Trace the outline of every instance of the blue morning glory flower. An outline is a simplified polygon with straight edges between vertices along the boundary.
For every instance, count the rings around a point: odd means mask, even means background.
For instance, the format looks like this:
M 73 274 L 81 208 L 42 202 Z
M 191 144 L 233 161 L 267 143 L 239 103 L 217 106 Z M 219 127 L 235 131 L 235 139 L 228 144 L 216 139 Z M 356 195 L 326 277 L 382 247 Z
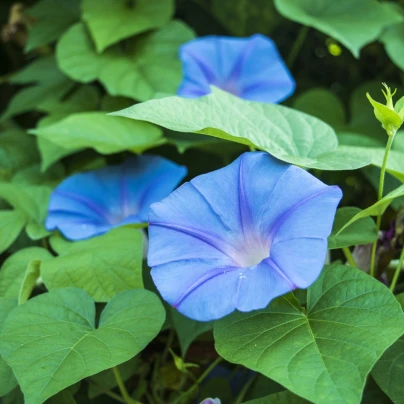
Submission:
M 128 158 L 122 165 L 109 166 L 93 171 L 73 175 L 62 182 L 52 193 L 48 209 L 48 216 L 46 220 L 46 228 L 51 231 L 57 229 L 67 238 L 71 240 L 86 239 L 104 233 L 113 228 L 129 224 L 139 224 L 148 220 L 148 209 L 151 204 L 164 198 L 177 186 L 187 173 L 187 169 L 159 156 L 147 155 Z
M 295 90 L 295 82 L 290 72 L 283 61 L 274 42 L 270 39 L 260 34 L 256 34 L 248 38 L 241 38 L 210 36 L 195 39 L 183 45 L 180 49 L 180 58 L 182 62 L 183 74 L 183 80 L 176 94 L 190 98 L 195 98 L 211 93 L 210 86 L 213 85 L 247 100 L 269 103 L 278 103 L 290 96 Z
M 284 163 L 263 152 L 246 152 L 229 165 L 219 170 L 199 176 L 184 184 L 162 201 L 151 205 L 149 216 L 149 245 L 148 260 L 153 280 L 164 299 L 184 315 L 200 321 L 207 321 L 223 317 L 236 309 L 244 312 L 264 308 L 272 299 L 298 288 L 307 288 L 317 279 L 323 267 L 327 250 L 327 239 L 331 231 L 337 206 L 343 194 L 337 186 L 328 186 L 301 168 Z

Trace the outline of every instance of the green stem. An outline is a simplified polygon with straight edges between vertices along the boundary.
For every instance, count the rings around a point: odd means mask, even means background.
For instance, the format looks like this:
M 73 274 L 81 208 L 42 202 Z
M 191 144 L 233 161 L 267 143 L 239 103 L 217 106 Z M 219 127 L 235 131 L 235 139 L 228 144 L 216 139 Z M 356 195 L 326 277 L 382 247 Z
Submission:
M 239 394 L 238 395 L 234 404 L 240 404 L 243 402 L 246 395 L 250 389 L 256 378 L 256 374 L 255 376 L 251 377 L 243 387 Z
M 297 57 L 306 38 L 309 30 L 308 26 L 303 25 L 300 29 L 297 37 L 295 41 L 287 59 L 287 64 L 290 69 L 292 68 Z
M 114 393 L 110 391 L 106 391 L 102 393 L 110 397 L 119 402 L 126 404 L 127 402 L 118 394 Z
M 120 374 L 119 370 L 117 366 L 116 366 L 112 368 L 116 380 L 120 391 L 126 404 L 142 404 L 137 401 L 133 399 L 132 398 L 127 391 L 123 381 Z
M 349 248 L 347 247 L 343 247 L 342 250 L 350 266 L 355 267 L 356 267 L 356 263 Z
M 399 262 L 397 266 L 391 283 L 390 288 L 390 289 L 393 293 L 402 268 L 404 260 L 404 247 L 401 252 Z
M 394 140 L 395 134 L 389 136 L 385 151 L 380 174 L 378 194 L 378 201 L 382 199 L 383 195 L 384 187 L 384 183 L 388 157 L 392 144 Z M 370 270 L 370 274 L 373 278 L 375 275 L 375 268 L 376 258 L 377 242 L 378 240 L 376 239 L 372 247 L 371 259 Z M 378 235 L 381 227 L 381 223 L 382 215 L 378 215 L 376 221 L 377 233 Z
M 174 404 L 180 404 L 184 398 L 185 398 L 191 394 L 194 390 L 196 390 L 209 374 L 222 360 L 223 359 L 219 356 L 216 360 L 211 363 L 211 364 L 202 374 L 190 388 L 185 392 L 180 395 L 173 403 Z
M 126 402 L 120 395 L 113 392 L 109 390 L 104 390 L 104 387 L 102 386 L 90 379 L 89 382 L 89 383 L 94 385 L 95 386 L 99 389 L 101 394 L 104 394 L 122 403 L 126 404 Z

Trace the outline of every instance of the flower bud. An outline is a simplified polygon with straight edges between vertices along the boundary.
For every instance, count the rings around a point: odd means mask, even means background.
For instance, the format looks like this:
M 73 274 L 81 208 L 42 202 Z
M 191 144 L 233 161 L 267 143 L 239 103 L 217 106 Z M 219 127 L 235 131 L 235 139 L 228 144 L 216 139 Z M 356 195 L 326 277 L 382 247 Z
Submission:
M 393 97 L 396 91 L 396 90 L 392 93 L 390 88 L 384 83 L 382 83 L 386 90 L 385 92 L 382 88 L 382 92 L 386 99 L 386 106 L 372 99 L 369 93 L 365 94 L 374 108 L 374 113 L 377 120 L 381 122 L 382 126 L 385 130 L 389 136 L 394 136 L 397 131 L 401 126 L 404 120 L 404 97 L 400 98 L 398 102 L 394 106 L 393 101 Z

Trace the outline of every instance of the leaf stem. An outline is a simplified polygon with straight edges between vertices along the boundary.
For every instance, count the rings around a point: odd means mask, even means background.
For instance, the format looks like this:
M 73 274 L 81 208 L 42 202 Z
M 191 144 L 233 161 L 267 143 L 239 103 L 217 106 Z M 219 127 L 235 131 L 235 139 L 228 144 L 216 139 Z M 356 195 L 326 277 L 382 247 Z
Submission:
M 291 69 L 297 57 L 306 38 L 309 30 L 309 26 L 302 25 L 300 29 L 296 39 L 288 56 L 287 61 L 287 66 Z
M 350 266 L 355 267 L 357 266 L 355 261 L 349 248 L 347 247 L 343 247 L 342 250 L 344 254 L 346 259 L 348 262 Z
M 211 364 L 202 374 L 190 388 L 179 396 L 173 403 L 174 404 L 180 404 L 184 398 L 185 398 L 198 388 L 199 386 L 205 379 L 209 374 L 223 359 L 219 356 L 216 360 L 211 363 Z
M 131 397 L 126 389 L 126 388 L 120 374 L 119 370 L 117 366 L 114 366 L 112 369 L 119 388 L 123 398 L 127 404 L 140 404 L 139 402 L 131 398 Z
M 257 376 L 258 375 L 255 375 L 252 377 L 247 381 L 238 395 L 234 404 L 241 404 L 243 401 L 246 395 L 250 389 L 255 380 Z
M 394 141 L 395 133 L 390 136 L 388 136 L 388 140 L 385 151 L 382 164 L 379 182 L 378 197 L 378 201 L 382 199 L 383 195 L 384 187 L 384 183 L 388 157 L 393 141 Z M 370 275 L 375 278 L 375 268 L 376 258 L 377 242 L 378 240 L 376 239 L 372 247 L 371 259 L 370 270 Z M 377 233 L 378 235 L 381 227 L 381 223 L 382 215 L 378 215 L 376 221 Z
M 401 252 L 399 262 L 395 270 L 395 271 L 390 287 L 391 292 L 394 292 L 394 290 L 402 268 L 403 267 L 404 257 L 404 247 Z

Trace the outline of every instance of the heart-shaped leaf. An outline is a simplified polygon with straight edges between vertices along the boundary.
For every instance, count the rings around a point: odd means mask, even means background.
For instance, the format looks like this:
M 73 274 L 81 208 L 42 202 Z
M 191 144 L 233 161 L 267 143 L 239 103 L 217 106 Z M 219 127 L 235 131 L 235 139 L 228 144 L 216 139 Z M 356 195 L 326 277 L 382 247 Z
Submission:
M 354 207 L 344 207 L 337 210 L 333 226 L 332 232 L 328 239 L 328 249 L 334 249 L 366 244 L 374 242 L 377 238 L 378 234 L 375 222 L 369 217 L 363 218 L 355 222 L 344 230 L 339 233 L 340 229 L 356 215 L 362 211 L 358 208 Z
M 193 39 L 193 33 L 185 24 L 178 21 L 171 21 L 167 25 L 156 31 L 139 36 L 130 40 L 127 45 L 125 54 L 119 46 L 113 46 L 101 54 L 96 52 L 83 24 L 73 25 L 63 36 L 57 46 L 56 54 L 60 69 L 71 78 L 82 83 L 88 83 L 98 79 L 103 83 L 110 95 L 120 95 L 143 101 L 153 98 L 157 93 L 163 93 L 174 94 L 181 81 L 181 67 L 178 55 L 178 49 L 181 44 Z
M 337 150 L 338 141 L 335 133 L 331 127 L 318 119 L 304 113 L 279 105 L 268 104 L 246 101 L 219 89 L 213 88 L 212 93 L 206 96 L 194 99 L 187 99 L 176 96 L 153 100 L 139 104 L 112 114 L 129 118 L 151 122 L 175 131 L 199 133 L 251 146 L 268 152 L 278 158 L 287 162 L 301 166 L 326 170 L 334 170 L 355 169 L 369 164 L 371 160 L 355 152 Z
M 101 2 L 98 0 L 83 0 L 82 7 L 84 20 L 87 24 L 93 37 L 98 52 L 102 52 L 107 47 L 125 38 L 156 28 L 160 27 L 168 23 L 174 11 L 174 0 L 131 0 L 127 1 L 105 0 Z
M 332 265 L 324 269 L 318 280 L 307 291 L 307 309 L 302 309 L 296 298 L 290 294 L 274 300 L 267 309 L 248 313 L 236 313 L 216 322 L 214 332 L 216 347 L 219 354 L 231 362 L 240 364 L 259 372 L 280 383 L 296 394 L 316 403 L 338 404 L 347 403 L 359 403 L 368 373 L 381 355 L 404 332 L 404 314 L 393 294 L 381 283 L 356 268 L 338 265 Z
M 402 335 L 383 355 L 372 370 L 372 375 L 380 387 L 389 397 L 394 403 L 399 403 L 403 402 L 404 392 L 404 387 L 403 383 L 404 375 L 404 335 Z M 404 294 L 401 294 L 396 297 L 404 310 Z
M 106 307 L 101 315 L 99 326 L 95 328 L 95 305 L 91 298 L 82 290 L 74 288 L 56 290 L 36 297 L 19 306 L 7 317 L 0 335 L 0 352 L 13 370 L 24 394 L 26 404 L 39 404 L 58 392 L 82 379 L 129 360 L 142 350 L 158 334 L 165 319 L 165 311 L 158 297 L 151 292 L 141 289 L 126 291 L 116 296 Z
M 280 14 L 289 19 L 314 28 L 332 37 L 340 42 L 344 45 L 358 58 L 360 49 L 367 44 L 377 39 L 385 28 L 390 25 L 401 22 L 402 18 L 398 12 L 389 4 L 383 4 L 373 0 L 340 0 L 336 1 L 332 0 L 275 0 L 275 5 Z
M 106 302 L 122 291 L 143 286 L 142 275 L 142 233 L 136 229 L 122 227 L 112 230 L 106 234 L 98 237 L 69 244 L 58 257 L 48 261 L 44 261 L 41 265 L 41 274 L 46 287 L 50 289 L 69 287 L 78 287 L 84 290 L 97 302 Z

